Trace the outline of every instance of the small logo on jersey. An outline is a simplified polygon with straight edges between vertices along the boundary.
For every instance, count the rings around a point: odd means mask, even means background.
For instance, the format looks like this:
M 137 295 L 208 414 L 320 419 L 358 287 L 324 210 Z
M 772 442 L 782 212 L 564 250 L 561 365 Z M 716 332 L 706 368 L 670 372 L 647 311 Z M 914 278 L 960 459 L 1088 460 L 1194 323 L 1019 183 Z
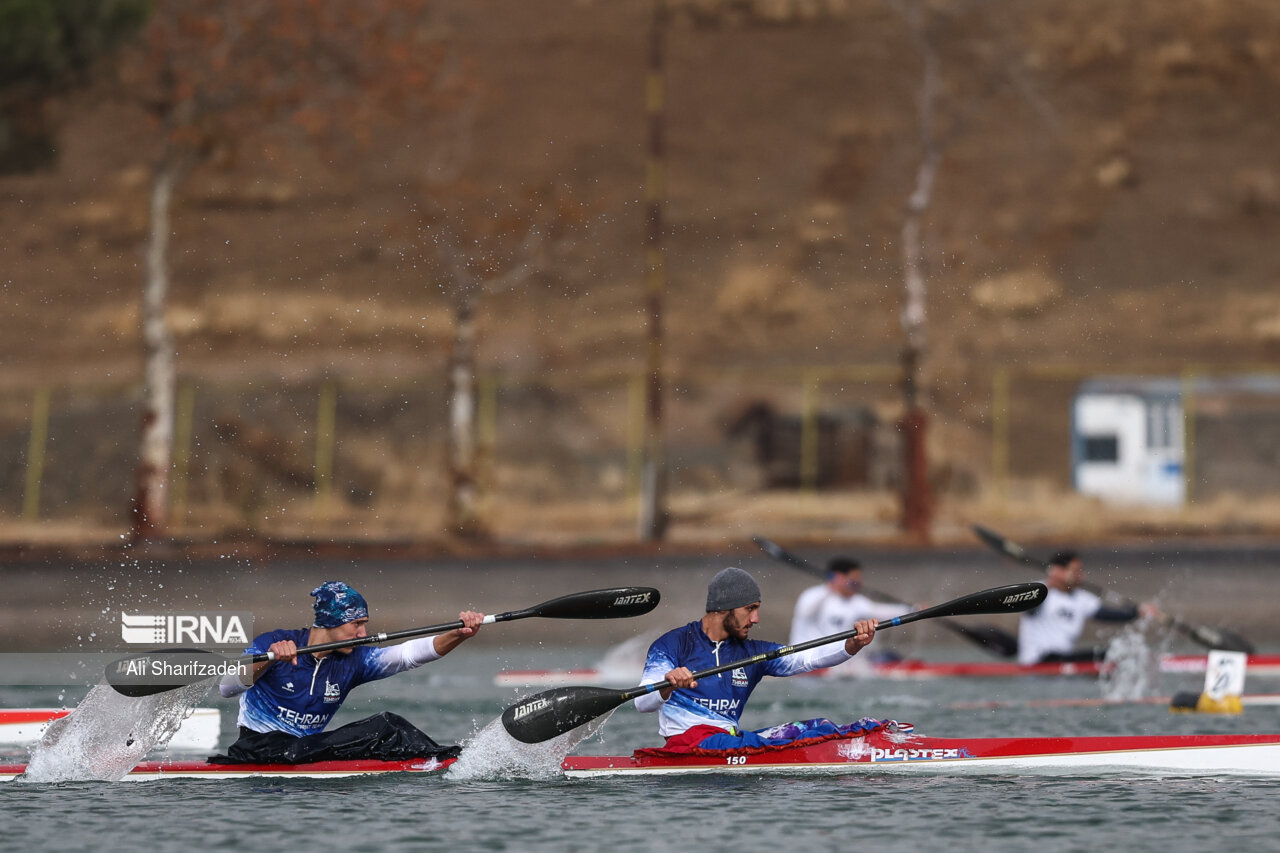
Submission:
M 731 682 L 734 687 L 746 687 L 748 684 L 747 676 L 743 668 L 737 668 L 731 671 Z
M 323 702 L 328 703 L 335 703 L 341 701 L 341 690 L 339 685 L 331 683 L 326 678 Z
M 282 689 L 289 692 L 293 692 L 295 689 L 293 682 L 289 681 L 283 685 Z

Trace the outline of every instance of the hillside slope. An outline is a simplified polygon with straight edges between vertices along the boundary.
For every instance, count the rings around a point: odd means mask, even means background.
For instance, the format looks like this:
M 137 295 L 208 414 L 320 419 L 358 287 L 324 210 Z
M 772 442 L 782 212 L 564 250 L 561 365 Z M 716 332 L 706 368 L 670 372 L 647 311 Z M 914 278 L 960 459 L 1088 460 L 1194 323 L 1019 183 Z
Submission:
M 994 369 L 1175 373 L 1193 364 L 1220 371 L 1274 363 L 1280 352 L 1280 170 L 1274 154 L 1280 134 L 1280 5 L 1262 0 L 1040 0 L 1030 3 L 992 1 L 955 20 L 939 42 L 945 91 L 938 118 L 947 139 L 925 230 L 930 289 L 928 358 L 937 458 L 979 482 L 988 471 L 990 381 Z M 483 92 L 472 122 L 397 129 L 357 160 L 334 163 L 278 134 L 247 141 L 235 159 L 209 166 L 189 180 L 173 225 L 173 310 L 183 374 L 212 381 L 352 379 L 391 382 L 442 371 L 453 326 L 425 248 L 431 242 L 414 207 L 432 192 L 429 172 L 446 148 L 471 184 L 494 199 L 518 198 L 522 187 L 553 187 L 584 205 L 587 223 L 550 274 L 481 305 L 480 365 L 509 376 L 622 375 L 644 364 L 646 0 L 444 0 L 437 21 Z M 899 229 L 920 156 L 916 102 L 922 64 L 904 19 L 884 0 L 743 2 L 715 4 L 679 1 L 666 33 L 667 315 L 663 354 L 676 386 L 698 389 L 672 408 L 675 428 L 709 445 L 733 406 L 755 395 L 795 408 L 795 392 L 748 380 L 770 370 L 893 364 L 901 343 Z M 15 432 L 35 384 L 115 385 L 139 377 L 137 320 L 148 157 L 155 143 L 144 120 L 91 92 L 66 106 L 65 147 L 56 172 L 0 181 L 0 255 L 6 271 L 0 295 L 0 378 Z M 1064 483 L 1065 386 L 1052 384 L 1015 393 L 1015 471 Z M 892 411 L 893 388 L 875 382 L 843 397 Z

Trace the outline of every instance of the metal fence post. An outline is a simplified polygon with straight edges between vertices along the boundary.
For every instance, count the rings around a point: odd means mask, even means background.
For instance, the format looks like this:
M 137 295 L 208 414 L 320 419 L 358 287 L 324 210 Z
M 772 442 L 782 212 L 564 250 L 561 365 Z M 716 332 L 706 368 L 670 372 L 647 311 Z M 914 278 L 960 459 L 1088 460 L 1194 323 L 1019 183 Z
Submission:
M 647 386 L 647 375 L 637 374 L 632 376 L 628 384 L 628 413 L 626 443 L 627 451 L 627 468 L 626 497 L 629 502 L 639 501 L 645 454 L 645 437 Z
M 180 386 L 175 409 L 175 428 L 174 432 L 171 523 L 181 529 L 185 524 L 193 429 L 194 409 L 196 392 L 195 383 L 185 382 Z
M 1182 398 L 1183 431 L 1184 445 L 1183 454 L 1184 504 L 1191 504 L 1195 495 L 1194 480 L 1196 475 L 1195 456 L 1195 419 L 1197 372 L 1193 367 L 1183 371 L 1181 378 Z
M 316 433 L 315 484 L 314 513 L 317 517 L 321 517 L 327 512 L 332 492 L 337 394 L 337 383 L 333 380 L 327 380 L 321 385 L 318 403 Z
M 495 481 L 494 472 L 496 465 L 497 423 L 497 399 L 500 382 L 496 375 L 486 374 L 478 377 L 477 384 L 476 438 L 477 452 L 476 479 L 484 486 L 479 490 L 481 502 L 486 500 Z
M 800 460 L 800 485 L 803 492 L 815 492 L 818 480 L 818 444 L 817 409 L 820 390 L 820 375 L 814 370 L 805 370 L 802 374 L 802 398 Z
M 33 399 L 22 513 L 23 521 L 32 521 L 38 517 L 42 481 L 48 433 L 51 391 L 48 386 L 42 386 L 36 389 Z
M 995 493 L 998 501 L 1002 502 L 1006 499 L 1009 474 L 1009 420 L 1010 372 L 1007 366 L 1000 365 L 995 368 L 992 378 L 992 395 L 991 410 L 992 432 L 992 476 Z

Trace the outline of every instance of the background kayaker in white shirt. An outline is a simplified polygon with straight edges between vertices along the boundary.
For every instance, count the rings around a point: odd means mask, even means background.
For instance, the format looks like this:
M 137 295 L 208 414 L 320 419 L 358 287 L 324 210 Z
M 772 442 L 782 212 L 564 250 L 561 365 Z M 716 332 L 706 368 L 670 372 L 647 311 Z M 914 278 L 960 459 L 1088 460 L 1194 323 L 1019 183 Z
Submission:
M 796 600 L 788 644 L 793 645 L 850 629 L 861 620 L 887 620 L 912 610 L 910 604 L 877 602 L 862 594 L 862 567 L 856 559 L 837 555 L 827 563 L 827 582 L 805 589 Z
M 1084 578 L 1083 562 L 1074 551 L 1063 551 L 1054 555 L 1046 566 L 1048 595 L 1040 606 L 1021 615 L 1019 620 L 1018 661 L 1024 665 L 1055 662 L 1084 662 L 1100 660 L 1105 656 L 1105 648 L 1075 648 L 1087 621 L 1130 622 L 1140 617 L 1159 618 L 1160 610 L 1150 602 L 1117 607 L 1105 605 L 1099 596 L 1079 586 Z

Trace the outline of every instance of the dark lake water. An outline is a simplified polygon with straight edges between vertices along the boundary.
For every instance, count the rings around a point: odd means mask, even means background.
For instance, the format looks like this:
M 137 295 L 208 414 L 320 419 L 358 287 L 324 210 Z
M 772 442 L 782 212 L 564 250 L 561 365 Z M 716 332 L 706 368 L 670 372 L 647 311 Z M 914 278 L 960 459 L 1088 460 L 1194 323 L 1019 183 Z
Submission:
M 1122 846 L 1138 850 L 1209 850 L 1230 843 L 1272 850 L 1280 828 L 1274 779 L 1076 776 L 909 776 L 880 772 L 838 777 L 771 777 L 566 780 L 547 766 L 511 770 L 499 759 L 471 779 L 445 774 L 326 780 L 175 780 L 139 783 L 0 784 L 0 813 L 5 814 L 2 849 L 280 849 L 300 847 L 357 851 L 441 850 L 469 846 L 485 850 L 672 850 L 691 844 L 750 850 L 832 850 L 885 845 L 916 849 L 1071 851 Z M 1100 696 L 1100 685 L 1088 679 L 902 682 L 797 678 L 766 681 L 753 696 L 747 726 L 818 716 L 844 720 L 870 716 L 914 722 L 918 732 L 944 736 L 1115 734 L 1280 731 L 1280 707 L 1255 707 L 1238 716 L 1173 715 L 1162 705 L 1048 708 L 1022 704 L 1050 698 L 1080 698 Z M 492 684 L 495 667 L 457 656 L 357 691 L 341 713 L 340 723 L 386 708 L 409 717 L 439 740 L 468 743 L 520 694 Z M 623 706 L 577 752 L 617 753 L 656 743 L 654 719 Z M 512 664 L 559 666 L 594 662 L 605 650 L 512 650 Z M 41 705 L 49 697 L 36 688 L 6 688 L 0 695 L 6 705 Z M 1198 688 L 1196 676 L 1164 676 L 1156 689 Z M 224 709 L 224 746 L 233 738 L 234 703 L 206 700 Z M 972 702 L 996 700 L 1008 706 L 974 710 Z M 1272 690 L 1264 679 L 1253 679 L 1253 691 Z
M 146 783 L 0 784 L 0 849 L 271 850 L 411 851 L 456 849 L 566 851 L 627 850 L 837 850 L 864 849 L 1022 851 L 1166 850 L 1277 849 L 1280 827 L 1275 801 L 1280 779 L 1089 776 L 906 776 L 883 770 L 841 777 L 769 777 L 566 780 L 549 765 L 512 771 L 514 755 L 496 755 L 483 773 L 320 780 L 169 780 Z M 42 607 L 32 615 L 47 634 L 112 630 L 121 607 L 269 603 L 264 621 L 292 624 L 278 614 L 299 612 L 314 581 L 346 576 L 367 590 L 383 629 L 448 620 L 463 604 L 502 609 L 526 606 L 570 590 L 650 583 L 664 590 L 660 613 L 628 623 L 582 623 L 580 639 L 573 642 L 574 622 L 543 633 L 530 622 L 486 628 L 486 637 L 423 669 L 358 689 L 338 716 L 339 725 L 386 708 L 404 715 L 441 742 L 471 743 L 523 692 L 492 683 L 501 668 L 591 666 L 626 638 L 694 618 L 708 577 L 723 564 L 738 563 L 758 573 L 774 610 L 759 636 L 783 641 L 791 601 L 810 580 L 738 555 L 721 559 L 616 560 L 589 570 L 565 562 L 470 566 L 357 566 L 339 561 L 266 567 L 235 562 L 168 573 L 154 566 L 60 567 L 22 573 Z M 912 722 L 920 734 L 951 736 L 1280 732 L 1280 707 L 1250 707 L 1237 716 L 1173 715 L 1161 703 L 1047 708 L 1039 700 L 1099 698 L 1105 689 L 1156 695 L 1201 688 L 1200 675 L 1163 675 L 1141 685 L 1104 685 L 1090 679 L 1008 679 L 913 682 L 797 678 L 765 681 L 753 698 L 743 724 L 753 727 L 820 716 L 843 722 L 865 717 Z M 1262 652 L 1278 652 L 1273 550 L 1253 556 L 1115 554 L 1116 573 L 1132 596 L 1155 594 L 1195 618 L 1227 623 L 1259 637 Z M 956 555 L 881 555 L 874 584 L 926 602 L 1024 578 L 979 552 Z M 624 705 L 577 752 L 621 753 L 656 744 L 656 720 Z M 980 659 L 982 653 L 922 624 L 878 639 L 924 659 Z M 0 707 L 76 705 L 84 689 L 2 684 Z M 223 748 L 233 740 L 235 705 L 209 696 L 203 703 L 223 708 Z M 1280 678 L 1249 676 L 1247 693 L 1280 693 Z M 1182 636 L 1159 638 L 1171 651 L 1198 651 Z

